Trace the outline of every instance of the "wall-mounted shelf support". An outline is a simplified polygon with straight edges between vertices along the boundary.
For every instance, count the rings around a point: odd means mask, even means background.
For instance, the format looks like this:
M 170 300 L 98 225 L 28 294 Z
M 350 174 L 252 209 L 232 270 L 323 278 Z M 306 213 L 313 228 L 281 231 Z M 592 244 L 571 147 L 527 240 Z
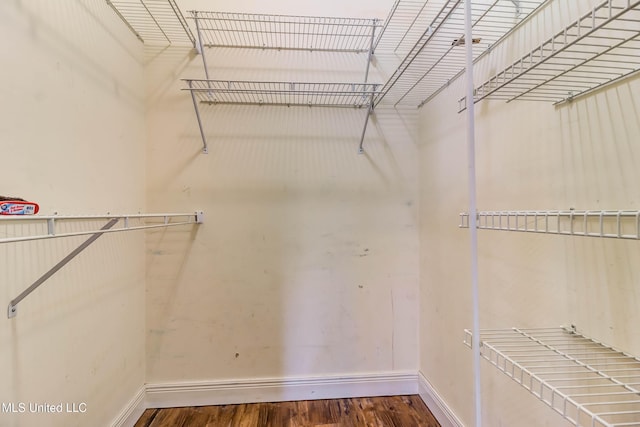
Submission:
M 640 359 L 613 348 L 580 334 L 573 326 L 566 328 L 504 329 L 480 330 L 480 350 L 482 357 L 554 410 L 575 426 L 606 427 L 639 426 L 640 416 Z M 467 346 L 472 347 L 472 332 L 465 329 L 464 341 Z
M 205 75 L 207 80 L 210 79 L 207 62 L 206 57 L 204 53 L 204 47 L 202 42 L 202 38 L 200 26 L 200 22 L 198 18 L 198 11 L 193 11 L 192 15 L 194 19 L 196 27 L 197 41 L 197 49 L 202 58 Z
M 7 314 L 9 319 L 17 316 L 17 305 L 40 286 L 105 233 L 136 230 L 192 224 L 201 224 L 204 220 L 204 214 L 201 210 L 195 213 L 183 214 L 140 214 L 121 216 L 48 216 L 20 217 L 9 217 L 0 219 L 0 224 L 4 222 L 39 222 L 46 221 L 47 227 L 47 234 L 39 234 L 27 236 L 0 239 L 0 243 L 19 242 L 73 236 L 92 235 L 84 242 L 38 279 L 9 303 Z M 107 223 L 99 229 L 92 231 L 70 232 L 56 234 L 56 223 L 60 221 L 94 221 L 108 218 Z M 130 226 L 130 219 L 142 220 L 147 219 L 161 220 L 163 222 L 134 226 Z M 112 228 L 122 219 L 123 226 L 117 229 Z M 179 222 L 170 222 L 175 218 L 180 218 Z
M 376 32 L 376 29 L 378 25 L 378 20 L 374 18 L 371 28 L 371 37 L 366 66 L 364 83 L 367 83 L 369 75 L 370 65 L 372 61 L 374 53 L 374 48 Z
M 8 319 L 17 316 L 17 306 L 20 302 L 34 291 L 47 280 L 96 240 L 104 234 L 99 232 L 94 234 L 88 239 L 38 279 L 31 285 L 9 303 L 8 310 Z M 118 222 L 118 218 L 112 219 L 100 229 L 102 231 L 107 230 L 114 226 Z
M 365 121 L 359 144 L 359 151 L 357 151 L 361 154 L 365 152 L 364 151 L 363 145 L 366 132 L 368 125 L 368 123 L 374 110 L 374 93 L 372 92 L 370 96 L 369 105 L 365 119 Z
M 322 107 L 367 109 L 366 119 L 359 146 L 361 150 L 369 118 L 373 111 L 373 101 L 378 93 L 379 84 L 363 83 L 325 83 L 291 82 L 228 81 L 218 80 L 201 80 L 185 79 L 187 86 L 184 90 L 190 91 L 204 147 L 203 151 L 207 153 L 207 142 L 200 115 L 200 104 L 213 105 L 219 105 L 288 106 Z
M 198 106 L 198 102 L 196 99 L 195 93 L 192 81 L 187 81 L 194 108 L 199 129 L 203 144 L 203 154 L 208 154 L 208 146 L 204 130 L 200 113 Z M 205 68 L 206 70 L 206 65 Z
M 477 212 L 476 223 L 479 229 L 526 232 L 580 236 L 637 240 L 640 239 L 640 211 L 622 210 L 614 211 L 569 210 L 565 211 L 491 211 Z M 460 213 L 460 228 L 469 228 L 469 213 Z

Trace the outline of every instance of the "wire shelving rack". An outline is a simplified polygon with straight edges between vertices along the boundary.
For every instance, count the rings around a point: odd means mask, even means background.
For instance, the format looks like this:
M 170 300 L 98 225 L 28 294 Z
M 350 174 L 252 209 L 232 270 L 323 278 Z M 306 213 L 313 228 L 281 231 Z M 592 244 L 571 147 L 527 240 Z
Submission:
M 640 0 L 603 0 L 591 10 L 514 63 L 479 86 L 474 91 L 474 102 L 486 99 L 539 101 L 561 103 L 593 91 L 640 71 Z M 461 98 L 460 103 L 460 110 L 466 109 L 466 98 Z
M 580 427 L 623 427 L 640 426 L 640 359 L 613 348 L 580 334 L 573 326 L 568 328 L 502 329 L 482 330 L 480 334 L 480 352 L 482 357 L 526 389 L 574 425 Z M 472 347 L 472 332 L 465 330 L 464 342 L 467 346 Z
M 578 236 L 640 240 L 640 211 L 628 210 L 567 210 L 565 211 L 484 211 L 476 213 L 476 225 L 478 229 L 510 231 Z M 460 228 L 469 228 L 469 213 L 460 213 Z
M 184 17 L 174 0 L 105 0 L 128 27 L 143 43 L 153 45 L 163 45 L 182 44 L 195 46 L 195 38 Z
M 464 11 L 464 0 L 421 1 L 397 0 L 376 43 L 376 51 L 391 50 L 397 53 L 406 52 L 406 56 L 381 90 L 381 94 L 376 98 L 375 106 L 384 101 L 397 105 L 422 106 L 465 69 Z M 477 58 L 486 51 L 547 0 L 480 0 L 473 3 L 472 9 L 473 33 L 473 57 Z
M 195 22 L 202 47 L 213 47 L 254 48 L 265 49 L 327 51 L 340 52 L 368 52 L 371 47 L 372 35 L 380 24 L 377 19 L 372 19 L 278 15 L 198 11 L 189 11 L 190 16 Z
M 356 83 L 322 83 L 300 82 L 279 82 L 202 80 L 186 79 L 187 89 L 192 92 L 200 103 L 215 104 L 262 105 L 303 106 L 363 108 L 368 108 L 371 97 L 377 93 L 378 84 Z
M 129 231 L 157 228 L 162 228 L 203 223 L 203 212 L 192 212 L 190 213 L 163 213 L 108 215 L 86 215 L 82 216 L 62 215 L 5 216 L 0 218 L 0 244 L 68 237 Z M 115 220 L 120 224 L 105 230 L 92 226 L 96 221 Z
M 267 106 L 294 106 L 323 107 L 367 109 L 365 121 L 358 150 L 363 151 L 364 137 L 370 116 L 373 110 L 373 99 L 378 93 L 379 84 L 363 83 L 331 83 L 236 81 L 195 79 L 183 79 L 187 86 L 184 90 L 190 91 L 203 143 L 203 152 L 207 153 L 208 147 L 201 117 L 200 104 L 216 105 L 221 104 Z
M 366 108 L 367 112 L 358 150 L 363 152 L 363 143 L 369 119 L 373 111 L 373 99 L 379 93 L 378 87 L 382 85 L 367 83 L 377 29 L 381 26 L 378 19 L 369 19 L 256 14 L 199 11 L 190 11 L 190 17 L 195 23 L 197 39 L 196 46 L 201 54 L 206 79 L 185 79 L 186 90 L 190 91 L 203 144 L 203 152 L 208 153 L 208 145 L 202 122 L 199 104 L 225 104 L 271 106 L 308 106 Z M 337 83 L 258 81 L 223 81 L 210 78 L 205 48 L 233 48 L 316 51 L 346 53 L 368 53 L 363 83 Z
M 111 233 L 183 226 L 204 223 L 204 214 L 201 210 L 190 213 L 169 213 L 147 214 L 73 216 L 54 215 L 50 216 L 41 215 L 29 216 L 9 216 L 0 218 L 0 237 L 0 244 L 23 242 L 59 238 L 82 236 L 91 236 L 40 277 L 22 292 L 10 301 L 7 311 L 7 318 L 16 317 L 18 304 L 26 298 L 56 273 L 94 242 L 105 234 Z

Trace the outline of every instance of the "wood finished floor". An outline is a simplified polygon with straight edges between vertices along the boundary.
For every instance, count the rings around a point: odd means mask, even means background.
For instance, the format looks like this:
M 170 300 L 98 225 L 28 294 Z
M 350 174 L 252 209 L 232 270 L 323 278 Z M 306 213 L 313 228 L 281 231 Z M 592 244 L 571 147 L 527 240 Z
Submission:
M 300 427 L 441 427 L 419 396 L 403 396 L 321 400 L 289 402 L 210 406 L 160 409 L 147 409 L 134 427 Z

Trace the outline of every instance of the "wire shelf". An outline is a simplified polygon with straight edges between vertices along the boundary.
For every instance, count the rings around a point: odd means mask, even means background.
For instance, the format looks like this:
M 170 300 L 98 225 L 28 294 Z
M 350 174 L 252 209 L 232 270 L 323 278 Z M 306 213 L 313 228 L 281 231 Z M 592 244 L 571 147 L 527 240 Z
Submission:
M 640 71 L 640 0 L 604 0 L 587 13 L 504 70 L 485 82 L 474 90 L 474 103 L 486 98 L 510 101 L 517 100 L 544 101 L 557 103 L 568 101 Z M 460 99 L 460 110 L 466 109 L 466 98 Z
M 8 236 L 0 238 L 0 244 L 57 238 L 109 233 L 194 224 L 203 223 L 203 213 L 198 211 L 193 213 L 169 213 L 147 214 L 112 215 L 70 216 L 55 215 L 49 216 L 40 215 L 28 216 L 8 216 L 0 218 L 0 235 Z M 116 220 L 120 223 L 117 227 L 104 230 L 97 228 L 77 226 L 82 230 L 58 232 L 58 226 L 62 223 L 66 223 L 65 231 L 70 226 L 86 223 L 91 224 L 101 220 Z
M 195 38 L 174 0 L 107 0 L 108 3 L 131 30 L 143 43 L 153 45 L 190 44 L 195 48 Z
M 190 11 L 190 17 L 195 20 L 202 44 L 206 47 L 222 47 L 327 51 L 350 52 L 369 52 L 375 32 L 380 25 L 378 19 L 367 19 L 278 15 L 254 14 L 198 11 Z
M 407 52 L 406 56 L 382 89 L 375 102 L 377 106 L 384 99 L 397 105 L 421 106 L 449 82 L 465 69 L 464 10 L 464 0 L 425 1 L 421 4 L 407 0 L 397 0 L 376 43 L 377 52 L 388 49 L 398 52 Z M 472 4 L 473 46 L 473 56 L 475 60 L 547 0 L 478 0 Z
M 481 356 L 553 409 L 576 427 L 605 427 L 640 426 L 640 359 L 620 351 L 580 334 L 572 328 L 555 328 L 482 330 L 480 334 L 480 350 Z M 466 329 L 464 341 L 467 346 L 472 347 L 472 332 Z
M 592 237 L 640 240 L 640 211 L 623 210 L 613 211 L 587 211 L 569 210 L 567 211 L 493 211 L 477 212 L 476 225 L 478 229 L 540 233 Z M 460 213 L 460 228 L 469 228 L 469 213 Z
M 199 102 L 210 104 L 270 105 L 366 108 L 370 105 L 371 97 L 377 93 L 378 84 L 348 83 L 325 83 L 289 82 L 230 81 L 212 80 L 200 80 L 184 79 L 188 86 L 185 90 L 191 91 Z

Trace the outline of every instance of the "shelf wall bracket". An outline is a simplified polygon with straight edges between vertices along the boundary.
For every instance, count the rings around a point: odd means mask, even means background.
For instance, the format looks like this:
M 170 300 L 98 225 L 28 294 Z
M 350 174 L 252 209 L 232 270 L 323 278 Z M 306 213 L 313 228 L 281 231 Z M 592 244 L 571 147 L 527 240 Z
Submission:
M 192 81 L 189 80 L 188 83 L 189 88 L 196 115 L 197 121 L 203 144 L 203 154 L 208 154 L 208 146 L 205 134 L 203 128 L 201 116 L 199 111 L 198 102 L 196 99 L 193 89 Z
M 376 89 L 377 85 L 373 85 L 366 116 L 364 125 L 360 140 L 358 153 L 360 154 L 364 153 L 363 145 L 366 132 L 370 118 L 373 113 L 374 109 L 374 105 Z
M 193 15 L 196 27 L 197 39 L 197 52 L 201 55 L 203 63 L 205 75 L 207 80 L 210 80 L 209 73 L 207 63 L 202 41 L 202 37 L 200 25 L 199 23 L 198 12 L 194 10 Z
M 368 54 L 367 64 L 366 67 L 364 83 L 367 83 L 369 75 L 370 65 L 372 61 L 374 53 L 374 48 L 376 29 L 378 23 L 378 19 L 373 19 L 372 22 L 372 26 L 371 39 Z
M 97 232 L 74 250 L 62 260 L 44 274 L 31 285 L 9 303 L 8 310 L 8 318 L 14 318 L 17 314 L 17 306 L 20 302 L 34 291 L 58 271 L 83 251 L 105 233 L 101 232 Z M 103 231 L 110 229 L 118 222 L 118 218 L 114 218 L 105 224 L 100 230 Z

